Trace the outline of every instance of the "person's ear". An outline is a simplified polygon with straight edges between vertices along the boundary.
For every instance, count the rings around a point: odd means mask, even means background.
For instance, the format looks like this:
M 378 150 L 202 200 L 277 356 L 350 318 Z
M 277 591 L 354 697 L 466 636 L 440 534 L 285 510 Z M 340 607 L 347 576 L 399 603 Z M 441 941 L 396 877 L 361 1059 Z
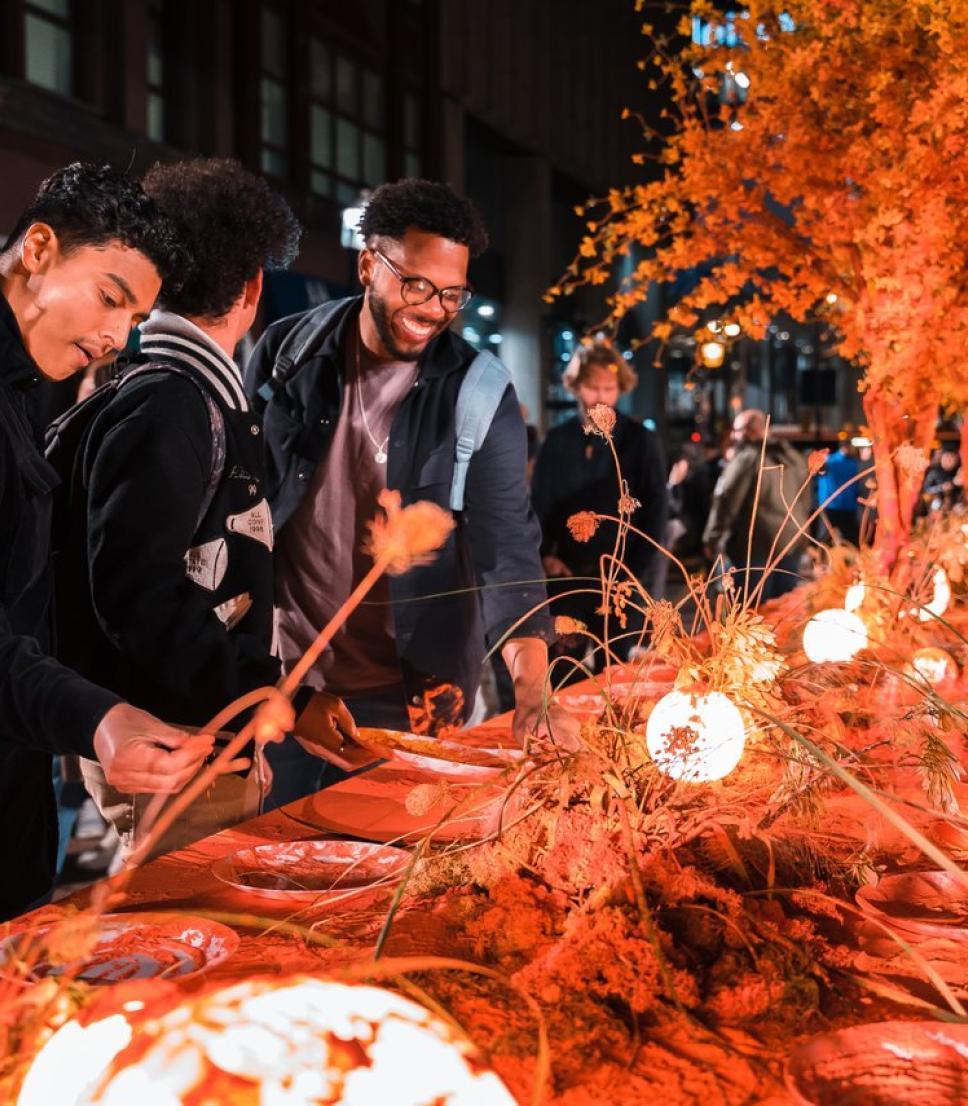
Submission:
M 46 223 L 36 223 L 28 227 L 21 242 L 20 252 L 22 265 L 27 272 L 32 274 L 42 272 L 49 267 L 59 250 L 59 242 L 55 231 Z
M 263 290 L 264 278 L 263 270 L 260 268 L 253 277 L 247 281 L 244 287 L 243 298 L 244 306 L 248 308 L 257 308 Z
M 358 276 L 361 286 L 366 288 L 372 283 L 373 277 L 374 267 L 376 263 L 376 258 L 369 248 L 365 248 L 359 252 L 358 261 Z

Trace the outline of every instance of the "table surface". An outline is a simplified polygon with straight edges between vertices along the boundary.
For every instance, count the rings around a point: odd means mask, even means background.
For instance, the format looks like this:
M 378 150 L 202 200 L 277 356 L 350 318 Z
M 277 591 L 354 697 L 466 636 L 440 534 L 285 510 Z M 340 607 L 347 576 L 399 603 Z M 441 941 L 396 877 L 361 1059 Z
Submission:
M 417 785 L 438 783 L 441 777 L 411 765 L 375 760 L 372 766 L 329 788 L 242 823 L 142 865 L 131 874 L 112 911 L 175 911 L 184 915 L 200 915 L 224 921 L 241 934 L 238 950 L 224 962 L 181 982 L 189 987 L 218 978 L 237 978 L 256 971 L 320 970 L 321 963 L 332 966 L 370 955 L 386 916 L 389 895 L 364 895 L 295 908 L 287 902 L 235 888 L 213 875 L 212 863 L 239 850 L 267 843 L 347 836 L 410 846 L 439 824 L 443 813 L 451 811 L 446 827 L 435 831 L 434 843 L 486 836 L 497 824 L 502 788 L 492 781 L 448 782 L 440 801 L 421 815 L 409 813 L 407 799 Z M 384 952 L 389 955 L 453 955 L 463 951 L 460 937 L 426 905 L 412 906 L 404 900 Z M 459 733 L 459 741 L 481 747 L 512 745 L 509 713 Z M 86 888 L 51 906 L 22 915 L 12 925 L 17 930 L 49 923 L 72 909 L 87 906 L 95 888 Z M 592 716 L 601 710 L 603 676 L 559 692 L 559 698 L 575 713 Z M 645 680 L 615 669 L 608 677 L 612 693 L 623 698 L 631 692 L 660 693 L 672 684 L 670 670 Z M 319 945 L 298 931 L 308 929 L 318 936 Z

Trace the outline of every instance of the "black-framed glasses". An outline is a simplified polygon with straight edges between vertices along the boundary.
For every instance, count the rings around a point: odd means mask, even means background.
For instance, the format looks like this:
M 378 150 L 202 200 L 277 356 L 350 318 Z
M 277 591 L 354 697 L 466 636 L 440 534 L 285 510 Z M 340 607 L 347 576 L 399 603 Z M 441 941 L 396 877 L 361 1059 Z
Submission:
M 467 306 L 473 295 L 473 289 L 467 286 L 456 286 L 439 289 L 429 279 L 418 276 L 406 276 L 378 249 L 372 249 L 372 253 L 380 260 L 397 279 L 401 286 L 401 296 L 405 303 L 412 305 L 426 304 L 436 295 L 445 313 L 455 313 Z

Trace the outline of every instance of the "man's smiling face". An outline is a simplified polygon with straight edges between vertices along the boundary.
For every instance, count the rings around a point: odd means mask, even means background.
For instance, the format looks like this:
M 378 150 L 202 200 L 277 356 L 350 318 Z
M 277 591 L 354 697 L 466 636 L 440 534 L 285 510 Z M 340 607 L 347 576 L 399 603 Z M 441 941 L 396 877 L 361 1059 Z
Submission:
M 86 368 L 92 362 L 125 347 L 130 330 L 148 315 L 162 284 L 154 264 L 140 252 L 114 241 L 97 246 L 83 245 L 64 252 L 53 229 L 37 223 L 26 231 L 20 254 L 26 273 L 27 300 L 17 319 L 28 352 L 46 378 L 62 380 Z
M 403 297 L 401 281 L 371 248 L 366 250 L 360 259 L 360 276 L 365 289 L 365 310 L 369 313 L 382 349 L 372 351 L 388 359 L 413 361 L 419 358 L 430 341 L 450 325 L 456 315 L 445 310 L 436 294 L 423 304 L 407 303 Z M 404 277 L 422 277 L 440 289 L 466 286 L 469 255 L 468 246 L 411 227 L 400 239 L 384 238 L 373 244 Z

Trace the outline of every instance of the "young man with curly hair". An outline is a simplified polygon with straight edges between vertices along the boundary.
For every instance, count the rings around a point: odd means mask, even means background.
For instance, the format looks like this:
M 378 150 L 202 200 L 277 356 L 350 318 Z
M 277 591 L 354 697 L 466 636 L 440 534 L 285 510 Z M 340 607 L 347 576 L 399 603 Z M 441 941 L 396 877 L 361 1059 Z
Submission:
M 178 266 L 178 250 L 172 229 L 134 179 L 109 166 L 75 163 L 49 176 L 20 217 L 0 254 L 0 868 L 0 920 L 16 915 L 50 891 L 57 848 L 57 820 L 51 777 L 51 754 L 95 756 L 108 780 L 131 791 L 173 791 L 183 787 L 211 748 L 211 739 L 191 737 L 124 703 L 119 695 L 94 685 L 48 656 L 50 591 L 49 569 L 50 517 L 56 475 L 41 454 L 45 382 L 67 379 L 94 361 L 124 348 L 130 328 L 148 313 L 162 283 Z
M 264 409 L 270 498 L 278 540 L 276 572 L 279 640 L 284 666 L 292 664 L 370 566 L 360 549 L 381 488 L 399 489 L 405 503 L 429 499 L 449 509 L 455 462 L 455 407 L 476 351 L 450 328 L 472 295 L 467 278 L 468 260 L 484 251 L 488 239 L 476 208 L 446 185 L 422 180 L 406 180 L 378 187 L 365 208 L 360 227 L 365 244 L 357 264 L 364 295 L 321 306 L 312 317 L 290 317 L 271 326 L 256 347 L 245 374 L 256 407 Z M 542 714 L 550 621 L 545 612 L 530 613 L 545 600 L 539 552 L 540 536 L 526 488 L 526 433 L 514 388 L 507 385 L 485 438 L 468 467 L 463 510 L 456 513 L 456 529 L 432 563 L 387 581 L 353 614 L 308 678 L 314 686 L 343 696 L 358 724 L 441 731 L 461 725 L 473 703 L 486 647 L 500 644 L 517 692 L 513 731 L 522 740 Z M 273 802 L 285 801 L 312 790 L 319 780 L 291 743 L 268 750 L 276 778 Z M 286 340 L 297 330 L 309 329 L 294 363 Z
M 262 290 L 264 269 L 287 267 L 296 252 L 301 230 L 287 203 L 263 181 L 231 160 L 198 159 L 154 166 L 143 181 L 146 192 L 171 221 L 188 254 L 176 283 L 163 285 L 157 309 L 140 325 L 140 363 L 92 420 L 76 453 L 71 485 L 74 530 L 67 549 L 84 551 L 82 580 L 71 590 L 71 638 L 91 677 L 148 709 L 162 710 L 185 725 L 201 726 L 238 695 L 277 682 L 280 663 L 270 655 L 273 611 L 272 526 L 264 490 L 261 425 L 246 396 L 233 353 L 253 322 Z M 216 794 L 201 797 L 157 847 L 164 852 L 257 812 L 262 783 L 256 762 L 245 778 L 223 778 Z M 83 763 L 87 786 L 129 847 L 137 834 L 141 804 L 107 784 L 96 763 Z

